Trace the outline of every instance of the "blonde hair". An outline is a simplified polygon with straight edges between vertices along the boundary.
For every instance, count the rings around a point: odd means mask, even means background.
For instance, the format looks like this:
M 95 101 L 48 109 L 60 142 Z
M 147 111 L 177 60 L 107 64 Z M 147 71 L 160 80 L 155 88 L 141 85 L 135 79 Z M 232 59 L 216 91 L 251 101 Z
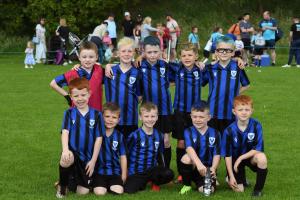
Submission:
M 119 49 L 123 46 L 125 46 L 129 45 L 133 48 L 131 49 L 134 49 L 134 40 L 128 37 L 125 37 L 121 39 L 120 40 L 117 45 L 118 50 Z
M 27 44 L 27 48 L 32 48 L 33 50 L 34 46 L 34 45 L 32 41 L 28 41 Z
M 61 26 L 67 26 L 66 19 L 64 18 L 60 18 L 60 21 L 59 22 Z
M 144 18 L 143 23 L 144 24 L 149 24 L 150 25 L 152 20 L 151 17 L 148 16 Z

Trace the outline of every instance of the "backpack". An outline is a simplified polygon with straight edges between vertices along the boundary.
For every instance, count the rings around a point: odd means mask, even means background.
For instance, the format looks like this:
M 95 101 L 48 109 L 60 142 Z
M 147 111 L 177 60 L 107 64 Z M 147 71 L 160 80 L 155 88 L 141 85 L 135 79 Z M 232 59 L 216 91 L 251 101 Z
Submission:
M 230 28 L 229 27 L 228 33 L 236 35 L 240 35 L 241 34 L 240 27 L 238 23 L 233 24 Z
M 275 42 L 279 41 L 283 36 L 284 34 L 285 33 L 281 30 L 283 29 L 277 28 L 277 30 L 275 32 Z

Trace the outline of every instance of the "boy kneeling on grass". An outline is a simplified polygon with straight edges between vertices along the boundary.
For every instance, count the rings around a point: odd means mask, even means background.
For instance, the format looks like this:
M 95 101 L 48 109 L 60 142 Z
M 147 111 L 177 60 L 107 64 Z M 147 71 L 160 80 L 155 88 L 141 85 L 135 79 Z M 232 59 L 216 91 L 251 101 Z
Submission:
M 124 189 L 125 193 L 135 193 L 146 188 L 147 183 L 150 181 L 154 184 L 157 185 L 168 183 L 173 179 L 174 175 L 173 171 L 165 166 L 164 163 L 163 153 L 164 147 L 164 142 L 162 133 L 157 130 L 153 128 L 158 118 L 158 110 L 156 105 L 150 102 L 142 103 L 140 107 L 139 117 L 142 122 L 143 126 L 130 134 L 127 140 L 128 153 L 128 177 L 125 184 Z
M 105 133 L 104 123 L 101 112 L 98 111 L 88 106 L 88 102 L 90 97 L 89 81 L 84 78 L 76 78 L 69 82 L 69 90 L 71 98 L 75 106 L 65 111 L 62 127 L 61 137 L 62 147 L 62 152 L 59 167 L 59 183 L 56 195 L 57 198 L 63 198 L 66 194 L 69 181 L 69 177 L 71 173 L 75 174 L 77 186 L 76 193 L 81 195 L 88 194 L 91 186 L 90 184 L 102 142 L 102 137 Z
M 207 124 L 211 117 L 210 116 L 209 106 L 205 101 L 201 101 L 193 105 L 191 109 L 191 118 L 194 125 L 184 130 L 184 138 L 186 151 L 187 153 L 181 158 L 182 170 L 183 186 L 179 194 L 186 194 L 192 190 L 191 181 L 195 182 L 198 191 L 203 193 L 204 181 L 205 175 L 208 167 L 210 167 L 212 178 L 212 192 L 214 192 L 216 187 L 216 171 L 220 161 L 220 157 L 221 139 L 219 132 L 217 130 L 210 127 Z
M 243 184 L 246 180 L 245 173 L 245 166 L 248 166 L 252 171 L 256 172 L 256 182 L 252 196 L 257 197 L 262 196 L 262 190 L 264 186 L 267 174 L 267 160 L 266 156 L 263 152 L 264 150 L 262 126 L 259 122 L 251 117 L 253 110 L 253 102 L 250 96 L 242 95 L 235 97 L 233 109 L 232 111 L 236 117 L 236 121 L 232 123 L 229 127 L 225 129 L 222 140 L 221 156 L 225 157 L 226 166 L 229 178 L 228 185 L 236 192 L 244 192 L 244 188 Z

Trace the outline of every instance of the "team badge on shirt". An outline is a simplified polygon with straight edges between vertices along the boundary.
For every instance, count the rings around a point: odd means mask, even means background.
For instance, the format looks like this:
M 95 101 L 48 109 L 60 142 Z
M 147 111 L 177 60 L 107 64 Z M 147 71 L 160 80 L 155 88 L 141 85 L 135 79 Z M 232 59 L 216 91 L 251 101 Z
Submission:
M 95 122 L 95 120 L 91 119 L 90 118 L 89 125 L 90 125 L 89 128 L 94 128 Z
M 193 138 L 193 142 L 196 143 L 197 138 Z
M 199 79 L 199 75 L 198 71 L 194 71 L 193 73 L 195 77 L 196 81 L 197 80 Z
M 160 75 L 161 77 L 165 77 L 165 68 L 161 67 L 160 70 Z
M 135 83 L 136 79 L 135 77 L 130 76 L 129 79 L 129 86 L 131 86 Z
M 237 137 L 234 138 L 235 143 L 239 142 L 238 141 Z
M 145 142 L 144 141 L 140 141 L 142 142 L 140 143 L 143 148 L 145 146 Z
M 145 73 L 146 71 L 146 69 L 144 68 L 142 68 L 142 72 Z
M 154 142 L 155 146 L 154 144 L 155 148 L 155 152 L 157 152 L 159 146 L 159 142 Z
M 255 137 L 255 133 L 248 133 L 247 137 L 248 137 L 249 142 L 253 141 L 254 137 Z
M 215 137 L 209 137 L 209 142 L 210 146 L 213 146 L 215 142 Z
M 180 78 L 183 78 L 184 77 L 184 73 L 180 73 Z
M 119 141 L 113 141 L 112 146 L 112 148 L 115 152 L 117 150 L 118 142 Z
M 237 71 L 235 70 L 231 70 L 231 79 L 236 79 L 236 77 Z
M 75 124 L 75 120 L 72 120 L 72 124 Z

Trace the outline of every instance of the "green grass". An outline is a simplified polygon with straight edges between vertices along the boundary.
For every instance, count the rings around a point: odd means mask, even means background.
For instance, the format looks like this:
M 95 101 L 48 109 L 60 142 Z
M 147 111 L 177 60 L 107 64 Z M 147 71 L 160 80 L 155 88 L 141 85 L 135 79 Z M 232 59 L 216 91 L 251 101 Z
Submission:
M 53 77 L 66 71 L 69 67 L 51 65 L 36 65 L 34 69 L 24 69 L 23 62 L 23 55 L 18 56 L 0 55 L 0 72 L 1 76 L 0 93 L 0 111 L 1 115 L 0 126 L 0 148 L 1 152 L 0 161 L 0 199 L 55 199 L 55 192 L 53 184 L 58 178 L 58 163 L 61 149 L 59 131 L 64 111 L 67 107 L 65 100 L 50 89 L 49 84 Z M 299 114 L 300 108 L 299 100 L 300 94 L 300 69 L 293 68 L 287 69 L 276 67 L 264 67 L 260 72 L 255 68 L 246 69 L 251 81 L 251 89 L 246 93 L 253 97 L 255 104 L 255 110 L 254 117 L 260 120 L 264 128 L 265 150 L 268 157 L 268 164 L 269 172 L 262 199 L 299 199 L 300 195 L 298 183 L 300 182 L 299 162 L 300 138 Z M 108 199 L 205 199 L 202 195 L 196 192 L 183 196 L 178 195 L 180 185 L 163 186 L 161 192 L 157 193 L 147 190 L 134 195 L 126 195 L 118 196 L 108 195 L 103 198 Z M 250 199 L 251 189 L 246 189 L 245 194 L 234 194 L 224 183 L 225 170 L 223 161 L 219 171 L 219 179 L 221 185 L 211 199 Z M 67 199 L 97 199 L 102 198 L 91 195 L 81 197 L 71 194 Z M 247 170 L 247 175 L 253 186 L 255 182 L 255 175 Z M 279 57 L 279 63 L 283 64 L 287 57 Z M 175 169 L 175 160 L 173 159 L 171 168 Z M 207 88 L 204 93 L 206 99 Z M 172 145 L 175 147 L 175 140 Z

